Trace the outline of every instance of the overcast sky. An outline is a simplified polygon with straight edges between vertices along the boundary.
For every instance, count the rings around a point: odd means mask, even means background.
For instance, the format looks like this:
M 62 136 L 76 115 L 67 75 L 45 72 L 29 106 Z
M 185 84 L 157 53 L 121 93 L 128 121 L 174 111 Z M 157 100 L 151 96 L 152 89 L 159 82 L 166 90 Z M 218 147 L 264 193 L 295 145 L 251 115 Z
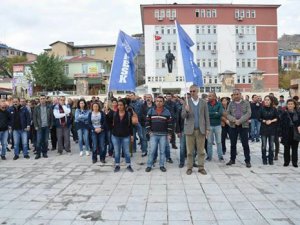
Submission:
M 23 50 L 36 53 L 41 53 L 45 48 L 49 48 L 49 44 L 58 40 L 65 41 L 74 41 L 75 45 L 82 44 L 115 44 L 119 30 L 121 29 L 129 34 L 141 33 L 142 29 L 140 11 L 140 4 L 167 3 L 222 3 L 281 4 L 281 6 L 278 10 L 278 33 L 280 37 L 283 33 L 290 34 L 300 33 L 300 1 L 298 0 L 193 0 L 101 0 L 26 0 L 22 1 L 18 0 L 0 0 L 0 42 L 3 42 L 12 47 Z

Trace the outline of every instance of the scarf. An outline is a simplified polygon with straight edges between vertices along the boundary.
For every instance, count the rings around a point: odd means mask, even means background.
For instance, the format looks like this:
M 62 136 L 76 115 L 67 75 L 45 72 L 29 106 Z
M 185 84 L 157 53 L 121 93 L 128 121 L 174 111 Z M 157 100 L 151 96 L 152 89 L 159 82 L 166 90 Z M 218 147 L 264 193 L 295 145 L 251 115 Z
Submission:
M 65 116 L 61 118 L 60 119 L 60 125 L 63 127 L 65 127 L 66 123 L 66 117 Z M 59 111 L 60 113 L 64 113 L 64 111 L 62 105 L 59 104 Z

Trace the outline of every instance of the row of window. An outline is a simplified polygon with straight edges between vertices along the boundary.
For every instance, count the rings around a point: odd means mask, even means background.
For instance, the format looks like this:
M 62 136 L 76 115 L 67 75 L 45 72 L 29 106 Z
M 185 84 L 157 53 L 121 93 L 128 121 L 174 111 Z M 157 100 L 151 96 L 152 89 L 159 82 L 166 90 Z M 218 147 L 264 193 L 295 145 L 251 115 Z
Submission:
M 156 35 L 160 34 L 164 35 L 165 34 L 169 35 L 173 34 L 174 35 L 176 34 L 176 30 L 175 26 L 156 26 L 155 30 L 155 34 L 158 34 Z
M 86 56 L 89 54 L 87 53 L 88 51 L 84 49 L 80 51 L 81 56 Z M 88 55 L 93 56 L 95 55 L 95 50 L 93 49 L 91 49 L 89 50 L 90 54 Z
M 165 81 L 165 77 L 163 76 L 150 76 L 152 77 L 147 77 L 148 82 L 163 82 Z M 181 76 L 176 76 L 175 79 L 176 82 L 180 82 L 184 81 L 184 78 Z
M 160 59 L 162 60 L 158 59 L 156 61 L 156 69 L 165 68 L 167 67 L 165 59 Z M 176 68 L 176 61 L 173 61 L 173 68 Z
M 211 50 L 215 50 L 216 52 L 217 48 L 217 42 L 203 42 L 201 43 L 197 42 L 196 45 L 197 51 L 203 50 L 201 51 Z
M 167 18 L 173 20 L 176 18 L 176 9 L 156 9 L 154 12 L 154 17 L 159 20 L 164 20 L 162 19 Z
M 203 68 L 217 68 L 218 66 L 218 60 L 216 59 L 197 59 L 197 66 Z
M 171 50 L 176 51 L 177 48 L 176 43 L 177 42 L 170 43 L 166 43 L 162 42 L 160 43 L 156 43 L 156 51 L 164 51 Z
M 244 50 L 252 51 L 256 51 L 256 43 L 254 42 L 236 42 L 236 49 L 237 51 Z
M 256 10 L 244 9 L 235 9 L 235 17 L 236 19 L 251 18 L 256 18 Z
M 217 32 L 217 27 L 212 25 L 203 25 L 201 26 L 196 26 L 196 34 L 216 34 Z
M 235 26 L 236 35 L 237 34 L 241 36 L 243 36 L 245 34 L 256 34 L 256 27 L 254 26 Z
M 256 68 L 257 66 L 257 60 L 255 59 L 236 59 L 236 67 L 239 68 Z
M 217 10 L 215 9 L 196 9 L 195 11 L 195 15 L 196 17 L 205 18 L 216 18 L 217 16 Z

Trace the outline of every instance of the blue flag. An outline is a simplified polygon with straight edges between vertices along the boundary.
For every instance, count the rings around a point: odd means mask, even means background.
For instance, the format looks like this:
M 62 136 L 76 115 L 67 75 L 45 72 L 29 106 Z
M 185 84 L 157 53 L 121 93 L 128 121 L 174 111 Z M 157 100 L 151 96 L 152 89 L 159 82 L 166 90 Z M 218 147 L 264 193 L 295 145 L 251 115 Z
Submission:
M 195 44 L 177 21 L 175 21 L 180 46 L 181 50 L 183 63 L 185 79 L 186 82 L 192 82 L 199 87 L 203 87 L 203 83 L 202 72 L 199 68 L 194 62 L 194 57 L 193 53 L 190 48 Z
M 109 91 L 115 90 L 124 91 L 135 91 L 136 85 L 135 78 L 135 74 L 134 57 L 138 52 L 140 48 L 140 40 L 135 39 L 121 31 L 120 30 L 119 34 L 112 66 L 110 77 L 109 87 Z

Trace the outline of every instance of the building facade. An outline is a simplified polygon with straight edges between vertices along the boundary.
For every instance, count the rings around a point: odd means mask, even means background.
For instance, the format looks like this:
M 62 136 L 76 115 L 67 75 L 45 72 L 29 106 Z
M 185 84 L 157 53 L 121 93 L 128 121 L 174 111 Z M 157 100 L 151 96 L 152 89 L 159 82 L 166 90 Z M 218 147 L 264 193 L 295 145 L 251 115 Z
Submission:
M 279 51 L 279 62 L 280 68 L 286 71 L 289 71 L 293 69 L 298 70 L 300 69 L 300 53 L 290 51 L 280 50 Z
M 68 56 L 84 56 L 91 57 L 95 59 L 102 60 L 109 64 L 111 64 L 113 59 L 115 47 L 115 45 L 105 44 L 100 45 L 102 44 L 96 45 L 98 44 L 86 45 L 74 45 L 74 42 L 68 42 L 66 43 L 61 41 L 57 41 L 49 45 L 52 48 L 44 49 L 44 50 L 50 54 L 54 54 L 54 55 L 63 57 Z
M 264 91 L 278 91 L 278 54 L 277 31 L 277 9 L 280 5 L 256 5 L 222 4 L 155 4 L 151 5 L 141 5 L 141 12 L 145 43 L 146 86 L 149 92 L 184 92 L 185 86 L 182 61 L 178 48 L 175 24 L 176 19 L 191 38 L 195 44 L 192 48 L 194 55 L 194 61 L 202 71 L 203 76 L 204 86 L 201 90 L 203 92 L 213 91 L 222 92 L 222 77 L 220 74 L 228 70 L 234 72 L 234 84 L 235 88 L 240 88 L 244 91 L 251 91 L 252 76 L 250 73 L 257 70 L 264 71 L 263 78 L 263 83 Z M 175 57 L 172 73 L 168 73 L 166 61 L 166 54 L 170 49 Z

